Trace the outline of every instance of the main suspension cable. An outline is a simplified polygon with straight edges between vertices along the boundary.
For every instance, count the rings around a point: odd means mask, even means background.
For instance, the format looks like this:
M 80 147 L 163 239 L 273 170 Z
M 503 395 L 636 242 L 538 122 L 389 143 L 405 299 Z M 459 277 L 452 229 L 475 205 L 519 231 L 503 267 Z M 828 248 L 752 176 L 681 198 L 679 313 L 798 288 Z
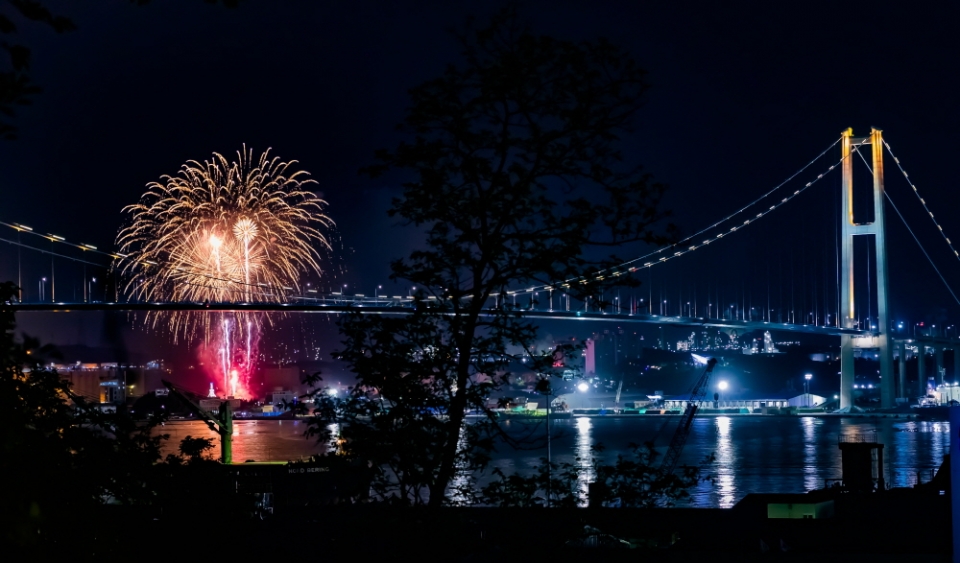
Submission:
M 658 249 L 643 256 L 626 261 L 597 273 L 594 277 L 594 281 L 601 281 L 609 276 L 616 277 L 643 269 L 674 259 L 708 245 L 753 223 L 769 214 L 811 187 L 843 163 L 846 157 L 842 157 L 839 161 L 829 167 L 815 178 L 774 204 L 739 224 L 705 239 L 699 244 L 693 244 L 682 250 L 675 251 L 672 255 L 660 257 L 637 266 L 633 265 L 686 243 L 714 229 L 758 203 L 773 193 L 798 175 L 819 159 L 837 144 L 839 139 L 802 168 L 776 187 L 733 213 L 677 243 Z M 583 277 L 576 277 L 557 283 L 536 285 L 524 290 L 508 290 L 505 294 L 512 295 L 559 288 L 567 288 L 575 284 L 586 285 L 590 281 Z M 852 146 L 854 151 L 868 141 L 866 139 Z
M 919 200 L 923 206 L 925 210 L 955 256 L 960 260 L 960 252 L 957 251 L 949 238 L 930 210 L 924 198 L 922 198 L 917 189 L 902 166 L 898 158 L 893 153 L 888 142 L 884 139 L 884 144 L 888 152 L 913 190 Z

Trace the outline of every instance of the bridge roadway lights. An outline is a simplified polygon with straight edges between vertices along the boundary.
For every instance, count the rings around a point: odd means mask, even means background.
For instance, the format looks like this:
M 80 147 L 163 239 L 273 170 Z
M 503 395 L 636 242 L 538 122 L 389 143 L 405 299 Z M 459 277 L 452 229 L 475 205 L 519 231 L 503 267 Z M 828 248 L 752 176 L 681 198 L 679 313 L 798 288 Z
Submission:
M 12 303 L 0 304 L 0 308 L 14 312 L 51 312 L 64 313 L 88 311 L 110 311 L 121 312 L 138 311 L 275 312 L 291 312 L 337 314 L 357 312 L 365 314 L 406 315 L 414 311 L 414 307 L 385 302 L 381 296 L 380 305 L 374 305 L 372 300 L 363 304 L 276 303 L 178 303 L 174 302 L 128 303 L 105 302 L 89 303 Z M 663 326 L 727 328 L 743 330 L 765 330 L 781 332 L 816 334 L 827 336 L 847 335 L 857 337 L 877 336 L 873 331 L 827 326 L 773 323 L 764 321 L 745 321 L 721 319 L 674 317 L 640 314 L 585 313 L 581 311 L 533 311 L 517 311 L 525 318 L 543 320 L 570 320 L 655 324 Z M 494 314 L 495 309 L 487 309 L 484 314 Z

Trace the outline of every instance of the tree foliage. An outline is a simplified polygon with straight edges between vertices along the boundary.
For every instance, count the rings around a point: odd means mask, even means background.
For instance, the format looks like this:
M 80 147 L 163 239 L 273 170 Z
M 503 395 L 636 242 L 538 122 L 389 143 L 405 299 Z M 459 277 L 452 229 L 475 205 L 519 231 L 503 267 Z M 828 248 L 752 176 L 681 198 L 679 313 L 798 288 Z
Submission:
M 153 485 L 163 473 L 157 465 L 161 458 L 161 443 L 167 436 L 153 432 L 153 424 L 139 424 L 123 414 L 103 412 L 72 392 L 69 384 L 54 371 L 39 365 L 52 352 L 30 337 L 16 338 L 14 314 L 3 306 L 15 299 L 17 288 L 12 282 L 0 283 L 0 448 L 0 470 L 11 485 L 5 493 L 2 514 L 6 539 L 17 544 L 42 542 L 44 538 L 38 533 L 42 525 L 84 513 L 104 503 L 145 504 L 156 498 L 157 490 Z
M 10 121 L 14 116 L 17 107 L 30 104 L 32 98 L 40 92 L 40 88 L 30 80 L 31 50 L 21 43 L 8 41 L 4 38 L 0 43 L 0 48 L 5 54 L 4 64 L 0 68 L 0 137 L 8 140 L 16 138 L 17 129 Z M 53 14 L 37 0 L 10 0 L 9 4 L 15 13 L 24 20 L 38 22 L 46 25 L 58 33 L 75 30 L 75 26 L 69 18 Z M 0 37 L 14 35 L 18 28 L 14 16 L 0 13 Z
M 69 32 L 78 28 L 69 17 L 54 13 L 39 0 L 7 0 L 11 10 L 7 14 L 0 12 L 0 50 L 6 54 L 0 60 L 0 138 L 11 140 L 16 138 L 18 129 L 12 122 L 18 107 L 32 104 L 33 98 L 41 92 L 41 88 L 32 82 L 30 77 L 31 57 L 31 49 L 26 45 L 17 41 L 8 41 L 5 37 L 15 36 L 18 29 L 18 20 L 36 22 L 47 26 L 57 33 Z M 240 0 L 203 0 L 210 5 L 222 2 L 227 8 L 233 8 L 240 4 Z M 151 0 L 130 0 L 132 4 L 142 5 L 149 4 Z
M 488 26 L 461 33 L 462 61 L 410 92 L 412 103 L 401 128 L 410 137 L 392 150 L 379 150 L 376 163 L 364 171 L 374 177 L 391 172 L 406 177 L 401 196 L 395 199 L 388 214 L 427 233 L 424 247 L 391 264 L 392 278 L 417 285 L 416 314 L 402 318 L 352 315 L 339 322 L 343 340 L 338 354 L 356 374 L 359 382 L 346 399 L 335 400 L 317 392 L 316 434 L 337 422 L 339 451 L 385 469 L 380 492 L 401 502 L 440 504 L 470 500 L 470 474 L 484 465 L 497 436 L 505 439 L 488 398 L 507 381 L 511 363 L 523 355 L 547 384 L 553 370 L 553 350 L 533 350 L 537 328 L 507 301 L 508 292 L 537 283 L 581 297 L 596 296 L 606 287 L 637 282 L 615 267 L 623 261 L 606 253 L 627 242 L 661 243 L 674 235 L 659 204 L 665 187 L 626 161 L 619 145 L 648 89 L 645 74 L 624 51 L 605 41 L 572 42 L 532 34 L 509 9 L 496 15 Z M 467 425 L 467 412 L 480 417 Z M 560 350 L 572 355 L 572 346 Z
M 594 446 L 592 460 L 577 458 L 575 462 L 551 462 L 544 458 L 531 476 L 515 472 L 509 475 L 496 468 L 493 472 L 495 479 L 482 488 L 481 497 L 485 504 L 506 508 L 547 506 L 556 507 L 575 507 L 588 503 L 592 506 L 610 506 L 640 508 L 669 507 L 689 497 L 689 490 L 704 480 L 711 480 L 703 472 L 703 468 L 714 461 L 711 455 L 696 466 L 682 466 L 680 473 L 668 473 L 660 467 L 659 454 L 649 442 L 643 445 L 629 444 L 630 456 L 619 454 L 613 464 L 604 462 L 600 456 L 604 449 L 602 445 Z M 584 484 L 590 481 L 589 492 Z

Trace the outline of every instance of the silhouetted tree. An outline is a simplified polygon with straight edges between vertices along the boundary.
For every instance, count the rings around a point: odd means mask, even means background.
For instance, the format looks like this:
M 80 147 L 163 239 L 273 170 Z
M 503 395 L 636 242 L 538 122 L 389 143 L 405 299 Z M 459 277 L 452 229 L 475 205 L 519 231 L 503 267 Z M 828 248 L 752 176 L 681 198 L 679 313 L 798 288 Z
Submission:
M 563 462 L 549 462 L 544 457 L 533 474 L 513 473 L 509 475 L 496 468 L 493 472 L 495 479 L 483 487 L 481 494 L 482 501 L 487 504 L 507 508 L 545 506 L 549 496 L 549 506 L 556 507 L 581 506 L 588 502 L 592 506 L 641 507 L 645 508 L 674 506 L 678 501 L 689 498 L 689 489 L 710 478 L 703 473 L 703 469 L 714 460 L 710 455 L 697 466 L 681 466 L 679 472 L 668 474 L 660 467 L 659 454 L 649 442 L 643 445 L 629 444 L 630 456 L 619 454 L 613 464 L 604 462 L 600 456 L 604 449 L 602 445 L 593 446 L 592 461 L 577 458 L 575 463 Z M 588 478 L 592 484 L 588 491 L 585 485 Z
M 638 241 L 661 243 L 673 236 L 672 226 L 654 229 L 668 215 L 658 207 L 664 190 L 637 166 L 626 165 L 618 145 L 648 90 L 645 74 L 627 53 L 605 41 L 573 42 L 535 35 L 519 23 L 515 13 L 508 9 L 495 16 L 490 25 L 461 34 L 462 61 L 410 92 L 412 103 L 401 129 L 412 136 L 394 149 L 377 152 L 378 163 L 365 171 L 375 177 L 394 170 L 408 178 L 388 213 L 406 224 L 425 229 L 425 247 L 391 264 L 392 278 L 414 284 L 419 289 L 415 314 L 401 318 L 352 314 L 339 323 L 343 341 L 338 356 L 349 364 L 360 381 L 347 398 L 338 401 L 319 393 L 314 430 L 320 435 L 330 422 L 339 422 L 338 451 L 359 457 L 384 470 L 378 493 L 405 502 L 438 504 L 473 501 L 470 474 L 485 465 L 497 435 L 505 438 L 488 398 L 508 380 L 510 362 L 522 355 L 546 383 L 553 372 L 553 350 L 533 350 L 537 327 L 506 301 L 510 292 L 539 283 L 581 297 L 597 297 L 604 288 L 637 282 L 616 267 L 623 262 L 613 254 L 594 259 L 590 251 Z M 466 424 L 468 410 L 481 415 L 478 422 Z M 560 352 L 573 353 L 568 344 Z
M 31 52 L 29 47 L 19 42 L 11 42 L 5 39 L 15 35 L 18 29 L 18 20 L 37 22 L 48 26 L 57 33 L 62 33 L 75 30 L 76 26 L 69 17 L 53 14 L 40 0 L 7 0 L 11 9 L 10 13 L 0 13 L 0 50 L 6 53 L 6 57 L 0 59 L 0 138 L 11 140 L 16 138 L 17 128 L 12 122 L 18 106 L 29 105 L 34 97 L 41 92 L 41 88 L 30 80 Z M 236 7 L 241 0 L 203 0 L 213 4 L 221 2 L 228 7 Z M 144 5 L 150 3 L 150 0 L 130 0 L 133 4 Z
M 196 463 L 203 459 L 205 453 L 214 448 L 212 439 L 208 438 L 196 438 L 188 435 L 182 439 L 178 449 L 181 455 L 186 457 L 188 462 Z
M 137 424 L 122 414 L 102 412 L 71 392 L 69 384 L 54 371 L 43 367 L 38 360 L 50 352 L 29 337 L 16 338 L 14 313 L 3 306 L 14 299 L 17 288 L 12 282 L 0 283 L 0 449 L 0 471 L 8 483 L 1 506 L 4 535 L 11 544 L 42 543 L 51 523 L 74 517 L 104 503 L 141 504 L 152 502 L 157 491 L 149 485 L 156 474 L 161 442 L 166 436 L 154 433 L 152 425 Z

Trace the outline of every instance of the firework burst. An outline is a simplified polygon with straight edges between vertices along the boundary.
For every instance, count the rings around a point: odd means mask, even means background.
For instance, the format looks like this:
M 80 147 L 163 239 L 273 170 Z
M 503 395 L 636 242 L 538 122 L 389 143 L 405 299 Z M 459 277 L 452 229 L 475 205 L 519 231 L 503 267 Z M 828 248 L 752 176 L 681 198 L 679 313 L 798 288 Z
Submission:
M 333 227 L 333 221 L 323 213 L 327 203 L 305 188 L 315 183 L 305 171 L 295 169 L 296 161 L 285 162 L 269 155 L 269 149 L 257 157 L 244 146 L 234 162 L 217 153 L 204 162 L 188 161 L 175 176 L 162 176 L 160 182 L 151 182 L 139 203 L 123 208 L 131 222 L 119 232 L 117 242 L 126 258 L 121 269 L 127 281 L 124 293 L 134 298 L 151 301 L 198 302 L 282 302 L 288 295 L 301 293 L 300 279 L 303 274 L 320 274 L 320 250 L 331 248 L 323 232 Z M 154 326 L 165 321 L 175 338 L 189 338 L 201 331 L 208 342 L 212 336 L 219 344 L 218 363 L 226 391 L 236 395 L 241 384 L 228 382 L 250 376 L 257 332 L 266 316 L 258 314 L 222 314 L 217 318 L 201 313 L 174 313 L 166 316 L 154 315 L 147 320 Z

